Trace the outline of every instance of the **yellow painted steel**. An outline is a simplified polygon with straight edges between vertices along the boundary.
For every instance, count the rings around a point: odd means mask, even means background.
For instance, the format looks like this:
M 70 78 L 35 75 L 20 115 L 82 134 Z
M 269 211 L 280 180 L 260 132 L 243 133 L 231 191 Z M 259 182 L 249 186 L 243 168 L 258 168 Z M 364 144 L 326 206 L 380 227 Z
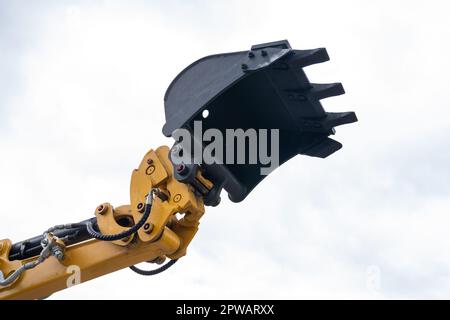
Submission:
M 173 167 L 168 157 L 169 149 L 166 145 L 155 150 L 151 150 L 145 155 L 138 168 L 133 171 L 131 180 L 130 191 L 131 204 L 115 208 L 106 202 L 97 207 L 95 214 L 100 231 L 104 234 L 116 234 L 122 232 L 141 219 L 143 213 L 142 206 L 151 188 L 158 188 L 166 197 L 155 197 L 150 216 L 138 233 L 127 238 L 111 242 L 106 242 L 93 239 L 67 247 L 62 262 L 52 256 L 33 269 L 27 270 L 15 281 L 7 287 L 0 287 L 0 299 L 36 299 L 43 298 L 78 283 L 78 280 L 84 282 L 141 262 L 148 261 L 162 262 L 166 256 L 174 260 L 185 255 L 187 247 L 198 230 L 199 220 L 204 213 L 203 199 L 195 193 L 192 186 L 179 182 L 173 178 Z M 11 240 L 1 240 L 0 245 L 0 269 L 6 277 L 21 266 L 37 258 L 12 261 L 8 259 L 11 244 Z M 212 188 L 212 183 L 200 175 L 196 177 L 208 188 Z M 185 214 L 181 219 L 176 218 L 175 213 Z

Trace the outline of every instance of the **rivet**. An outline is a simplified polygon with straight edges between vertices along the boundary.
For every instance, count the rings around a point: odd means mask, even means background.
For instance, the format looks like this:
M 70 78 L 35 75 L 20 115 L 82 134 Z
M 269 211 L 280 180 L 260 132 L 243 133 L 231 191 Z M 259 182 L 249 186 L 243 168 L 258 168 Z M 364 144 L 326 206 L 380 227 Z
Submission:
M 243 70 L 247 70 L 248 69 L 248 65 L 246 64 L 242 64 L 241 67 Z

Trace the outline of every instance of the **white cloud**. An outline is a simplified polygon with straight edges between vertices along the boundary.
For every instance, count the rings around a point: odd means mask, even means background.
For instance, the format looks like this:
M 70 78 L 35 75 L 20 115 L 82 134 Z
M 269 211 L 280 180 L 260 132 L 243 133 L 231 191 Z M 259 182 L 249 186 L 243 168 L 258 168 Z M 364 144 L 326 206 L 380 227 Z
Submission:
M 328 111 L 356 110 L 360 122 L 338 129 L 336 139 L 344 143 L 343 149 L 326 160 L 298 157 L 275 171 L 243 203 L 233 204 L 225 199 L 219 208 L 209 208 L 186 257 L 164 275 L 142 279 L 127 269 L 55 294 L 55 298 L 376 298 L 449 298 L 450 241 L 447 234 L 449 200 L 448 139 L 449 119 L 447 87 L 448 58 L 450 49 L 446 1 L 425 5 L 418 1 L 398 2 L 322 1 L 303 3 L 296 1 L 234 1 L 196 2 L 169 1 L 150 5 L 140 1 L 87 3 L 74 1 L 67 5 L 41 2 L 36 10 L 24 4 L 1 4 L 0 81 L 4 89 L 0 95 L 0 164 L 2 212 L 1 235 L 18 241 L 37 234 L 51 225 L 88 218 L 97 204 L 106 201 L 119 205 L 128 202 L 129 175 L 148 149 L 172 142 L 160 133 L 164 122 L 163 95 L 170 81 L 188 64 L 207 54 L 248 49 L 252 44 L 288 38 L 293 47 L 302 49 L 326 46 L 332 62 L 310 67 L 305 71 L 313 82 L 342 81 L 347 92 L 344 96 L 323 101 Z M 378 266 L 380 273 L 380 291 L 374 292 L 367 286 L 369 266 Z

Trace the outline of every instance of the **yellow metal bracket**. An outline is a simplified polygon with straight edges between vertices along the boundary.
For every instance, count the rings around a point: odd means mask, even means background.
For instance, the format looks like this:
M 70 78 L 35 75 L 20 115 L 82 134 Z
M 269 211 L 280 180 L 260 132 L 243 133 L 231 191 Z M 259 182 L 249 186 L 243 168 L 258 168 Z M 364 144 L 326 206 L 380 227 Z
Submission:
M 180 249 L 169 257 L 173 259 L 178 258 L 186 254 L 186 248 L 196 233 L 198 228 L 198 222 L 204 213 L 204 208 L 203 199 L 195 194 L 192 186 L 177 181 L 173 176 L 173 166 L 169 159 L 169 148 L 165 145 L 155 150 L 151 150 L 145 155 L 138 168 L 133 171 L 130 188 L 131 208 L 135 223 L 142 218 L 142 207 L 148 194 L 148 190 L 152 188 L 157 188 L 163 192 L 167 197 L 167 199 L 155 198 L 150 216 L 143 228 L 138 231 L 139 238 L 144 242 L 151 242 L 156 240 L 160 237 L 165 226 L 170 225 L 170 228 L 180 237 L 181 243 Z M 174 216 L 177 213 L 185 214 L 183 218 L 179 219 Z

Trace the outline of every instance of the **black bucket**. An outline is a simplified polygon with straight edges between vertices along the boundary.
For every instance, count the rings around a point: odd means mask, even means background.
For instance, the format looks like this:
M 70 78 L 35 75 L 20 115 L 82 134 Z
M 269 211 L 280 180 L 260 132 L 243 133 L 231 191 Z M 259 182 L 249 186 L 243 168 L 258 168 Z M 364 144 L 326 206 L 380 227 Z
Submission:
M 165 110 L 166 122 L 163 128 L 163 134 L 170 137 L 175 129 L 184 128 L 194 133 L 194 121 L 201 121 L 203 132 L 213 127 L 224 133 L 226 129 L 256 129 L 279 129 L 279 165 L 298 154 L 324 158 L 340 149 L 343 145 L 327 136 L 334 134 L 334 127 L 358 121 L 354 112 L 332 113 L 325 112 L 320 102 L 323 98 L 344 94 L 344 89 L 340 83 L 324 84 L 316 84 L 310 83 L 302 68 L 314 64 L 330 60 L 324 48 L 309 50 L 292 50 L 287 40 L 252 46 L 251 51 L 245 51 L 208 56 L 193 63 L 180 73 L 172 82 L 165 95 Z M 262 164 L 224 164 L 201 165 L 205 175 L 227 191 L 231 200 L 235 202 L 242 201 L 248 194 L 265 176 L 261 174 Z M 203 117 L 204 110 L 208 110 L 208 117 Z

